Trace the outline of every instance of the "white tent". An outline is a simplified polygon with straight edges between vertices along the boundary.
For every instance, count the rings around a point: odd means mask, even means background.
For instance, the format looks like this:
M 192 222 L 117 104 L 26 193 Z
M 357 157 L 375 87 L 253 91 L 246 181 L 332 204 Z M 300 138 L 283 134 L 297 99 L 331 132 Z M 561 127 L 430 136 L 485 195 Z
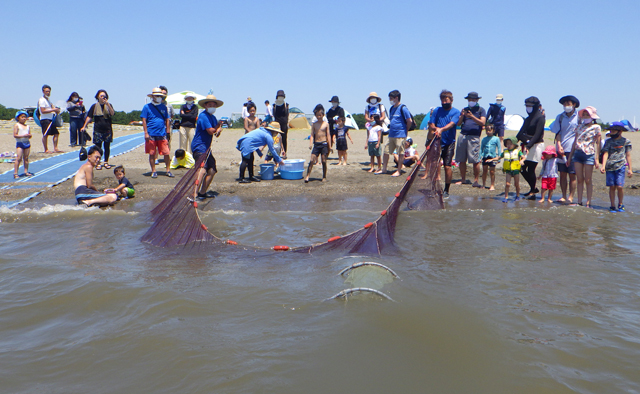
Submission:
M 505 126 L 505 130 L 509 130 L 518 131 L 520 130 L 524 122 L 524 118 L 520 115 L 515 114 L 517 115 L 505 115 L 504 120 Z
M 179 109 L 185 102 L 184 97 L 188 94 L 195 96 L 196 105 L 199 100 L 206 98 L 205 96 L 195 93 L 191 91 L 184 91 L 168 95 L 166 99 L 168 103 L 175 109 Z
M 345 125 L 348 127 L 350 127 L 356 130 L 359 130 L 359 128 L 355 120 L 351 114 L 347 111 L 345 109 L 345 119 L 346 117 Z

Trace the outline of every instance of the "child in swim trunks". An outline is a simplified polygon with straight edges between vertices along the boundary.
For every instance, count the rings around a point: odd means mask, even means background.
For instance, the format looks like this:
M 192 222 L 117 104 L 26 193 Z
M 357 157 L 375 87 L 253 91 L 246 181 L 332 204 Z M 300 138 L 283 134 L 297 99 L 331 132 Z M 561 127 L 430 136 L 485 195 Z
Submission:
M 16 123 L 13 129 L 13 135 L 16 140 L 16 151 L 17 157 L 14 164 L 14 179 L 19 179 L 18 171 L 21 161 L 24 166 L 25 176 L 30 177 L 34 175 L 28 171 L 30 147 L 30 140 L 32 136 L 30 132 L 30 126 L 26 125 L 28 113 L 24 111 L 18 111 L 15 116 Z
M 306 176 L 303 182 L 308 183 L 310 174 L 314 165 L 316 164 L 319 156 L 321 159 L 323 170 L 323 176 L 322 181 L 326 182 L 327 164 L 327 156 L 332 150 L 328 122 L 324 121 L 324 117 L 325 113 L 324 108 L 320 103 L 314 108 L 314 114 L 318 120 L 312 125 L 309 150 L 310 148 L 312 150 L 311 157 Z
M 113 189 L 106 189 L 104 193 L 115 193 L 123 198 L 130 198 L 134 197 L 135 193 L 134 187 L 131 183 L 125 176 L 125 171 L 124 166 L 120 165 L 115 167 L 114 172 L 115 177 L 118 179 L 119 184 L 117 188 Z
M 338 165 L 347 165 L 347 151 L 348 147 L 346 138 L 348 137 L 353 145 L 353 141 L 348 131 L 349 129 L 345 124 L 346 120 L 344 116 L 338 116 L 336 120 L 336 133 L 331 137 L 335 139 L 335 145 L 338 152 L 339 161 Z
M 493 162 L 503 159 L 503 171 L 506 175 L 505 190 L 503 203 L 507 203 L 508 199 L 511 179 L 513 178 L 516 191 L 516 196 L 514 201 L 520 201 L 520 189 L 519 180 L 520 170 L 525 158 L 525 156 L 517 145 L 517 139 L 514 137 L 504 138 L 504 145 L 506 149 L 504 149 L 500 156 L 488 160 Z

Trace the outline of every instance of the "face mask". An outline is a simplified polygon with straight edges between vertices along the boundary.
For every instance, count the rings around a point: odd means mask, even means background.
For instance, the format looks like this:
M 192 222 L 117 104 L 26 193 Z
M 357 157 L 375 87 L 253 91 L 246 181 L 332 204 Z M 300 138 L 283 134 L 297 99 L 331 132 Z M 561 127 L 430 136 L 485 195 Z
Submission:
M 474 107 L 479 103 L 476 101 L 468 101 L 468 105 L 470 108 Z
M 74 102 L 74 103 L 79 101 L 79 99 L 78 98 L 74 98 L 73 97 L 72 102 Z
M 526 111 L 529 115 L 530 114 L 533 112 L 533 107 L 526 107 Z
M 569 105 L 570 106 L 564 106 L 564 110 L 567 114 L 572 112 L 574 110 L 573 106 Z
M 592 123 L 592 119 L 590 118 L 582 118 L 581 120 L 582 124 L 588 124 Z
M 275 101 L 277 105 L 283 105 L 284 103 L 284 99 L 283 97 L 279 97 L 275 99 L 277 100 Z
M 337 108 L 339 104 L 340 103 L 337 103 L 333 102 L 332 105 L 333 108 Z
M 501 106 L 503 101 L 502 100 L 497 100 L 496 102 L 499 106 L 500 104 Z
M 213 115 L 216 111 L 216 108 L 214 107 L 211 107 L 207 108 L 207 111 L 208 113 Z
M 372 105 L 378 104 L 376 103 L 378 102 L 377 99 L 374 98 L 374 99 L 369 100 L 369 103 Z
M 154 96 L 153 99 L 154 104 L 161 104 L 163 99 L 163 98 L 158 96 Z
M 442 106 L 443 109 L 447 110 L 451 109 L 452 105 L 451 103 L 443 103 Z
M 614 139 L 618 138 L 620 136 L 620 132 L 615 132 L 617 133 L 610 132 L 609 136 Z
M 185 102 L 189 105 L 193 105 L 194 101 L 192 100 L 188 100 Z
M 395 100 L 393 99 L 389 99 L 389 101 L 392 107 L 393 106 L 395 105 Z

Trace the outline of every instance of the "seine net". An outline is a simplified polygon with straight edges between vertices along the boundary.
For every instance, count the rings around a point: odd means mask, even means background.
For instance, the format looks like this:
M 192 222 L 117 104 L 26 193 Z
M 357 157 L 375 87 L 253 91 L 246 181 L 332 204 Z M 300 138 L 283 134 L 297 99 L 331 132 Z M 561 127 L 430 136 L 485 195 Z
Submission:
M 440 155 L 441 147 L 439 138 L 435 138 L 430 143 L 420 159 L 409 172 L 402 187 L 390 204 L 376 220 L 347 235 L 333 237 L 327 241 L 309 246 L 289 248 L 280 246 L 271 248 L 277 250 L 288 250 L 300 253 L 334 252 L 368 254 L 376 255 L 395 249 L 394 236 L 397 217 L 405 202 L 408 210 L 435 210 L 444 208 L 439 177 L 440 171 Z M 198 214 L 197 202 L 195 198 L 197 188 L 204 175 L 203 164 L 209 152 L 200 158 L 194 167 L 187 172 L 176 186 L 159 205 L 152 210 L 154 222 L 141 241 L 157 246 L 164 247 L 185 245 L 204 246 L 232 246 L 237 244 L 232 241 L 224 241 L 214 235 L 202 223 Z

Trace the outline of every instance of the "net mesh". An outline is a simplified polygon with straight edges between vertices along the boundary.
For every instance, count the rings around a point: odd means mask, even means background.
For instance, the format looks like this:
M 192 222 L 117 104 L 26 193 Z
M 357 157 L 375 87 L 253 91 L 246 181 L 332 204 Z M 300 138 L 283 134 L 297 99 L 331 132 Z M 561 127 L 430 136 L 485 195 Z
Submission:
M 383 211 L 378 219 L 347 235 L 334 237 L 325 242 L 307 246 L 291 248 L 285 247 L 275 247 L 271 249 L 288 250 L 299 253 L 310 253 L 333 252 L 368 254 L 377 255 L 395 249 L 394 236 L 397 218 L 401 208 L 405 203 L 408 210 L 435 210 L 444 208 L 441 185 L 439 180 L 441 147 L 439 138 L 435 138 L 430 143 L 420 159 L 409 172 L 402 187 L 388 207 Z M 215 236 L 203 225 L 199 216 L 195 198 L 198 186 L 204 176 L 204 161 L 209 152 L 197 161 L 195 167 L 190 169 L 161 203 L 151 211 L 154 222 L 141 241 L 157 246 L 164 247 L 185 245 L 200 246 L 234 246 L 235 242 L 223 240 Z

